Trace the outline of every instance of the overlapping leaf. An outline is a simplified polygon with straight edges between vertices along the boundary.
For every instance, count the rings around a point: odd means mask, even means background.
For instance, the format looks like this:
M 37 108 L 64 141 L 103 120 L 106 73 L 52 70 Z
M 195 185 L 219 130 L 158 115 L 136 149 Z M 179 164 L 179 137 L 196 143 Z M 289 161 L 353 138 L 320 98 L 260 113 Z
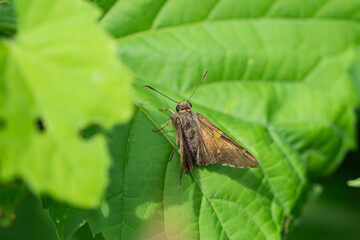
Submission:
M 279 239 L 285 216 L 290 215 L 304 187 L 308 170 L 317 175 L 329 173 L 335 169 L 348 149 L 354 146 L 354 109 L 357 103 L 357 96 L 348 72 L 354 57 L 353 47 L 358 43 L 360 32 L 357 13 L 360 9 L 360 5 L 355 1 L 312 1 L 195 1 L 158 1 L 150 6 L 148 1 L 118 1 L 100 23 L 115 36 L 119 37 L 119 56 L 138 77 L 136 101 L 139 107 L 132 123 L 125 126 L 119 126 L 108 133 L 109 149 L 112 153 L 114 164 L 111 177 L 112 181 L 105 200 L 99 210 L 87 218 L 94 233 L 102 233 L 106 239 L 174 238 L 181 239 Z M 238 169 L 216 165 L 205 167 L 196 167 L 193 173 L 184 178 L 181 187 L 177 187 L 179 172 L 179 154 L 168 164 L 168 158 L 176 138 L 170 128 L 160 133 L 150 132 L 166 123 L 168 115 L 157 110 L 165 108 L 175 108 L 174 104 L 161 96 L 140 86 L 148 84 L 177 100 L 186 100 L 206 69 L 209 73 L 191 101 L 195 112 L 200 112 L 244 146 L 259 160 L 261 167 L 257 169 Z M 52 211 L 54 218 L 61 216 Z M 74 226 L 68 223 L 68 229 Z
M 9 52 L 6 62 L 4 77 L 1 81 L 4 100 L 1 106 L 4 126 L 1 130 L 1 144 L 0 175 L 3 180 L 11 180 L 17 177 L 23 178 L 35 193 L 45 193 L 69 203 L 81 206 L 94 206 L 99 203 L 108 181 L 107 173 L 109 162 L 104 140 L 100 135 L 89 140 L 81 139 L 80 132 L 90 124 L 97 123 L 107 127 L 115 122 L 127 120 L 131 114 L 131 105 L 129 79 L 116 57 L 114 43 L 96 24 L 98 13 L 96 9 L 80 1 L 20 1 L 15 1 L 18 20 L 18 33 L 15 39 L 6 41 Z

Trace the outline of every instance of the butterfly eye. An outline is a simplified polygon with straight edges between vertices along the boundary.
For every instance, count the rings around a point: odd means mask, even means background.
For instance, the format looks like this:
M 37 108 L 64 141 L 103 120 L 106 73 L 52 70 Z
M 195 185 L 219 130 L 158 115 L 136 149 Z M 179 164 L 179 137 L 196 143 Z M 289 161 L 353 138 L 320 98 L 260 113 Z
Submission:
M 193 105 L 189 102 L 188 102 L 190 106 L 191 108 L 192 106 Z
M 177 104 L 176 111 L 179 112 L 180 108 L 179 104 L 178 106 Z

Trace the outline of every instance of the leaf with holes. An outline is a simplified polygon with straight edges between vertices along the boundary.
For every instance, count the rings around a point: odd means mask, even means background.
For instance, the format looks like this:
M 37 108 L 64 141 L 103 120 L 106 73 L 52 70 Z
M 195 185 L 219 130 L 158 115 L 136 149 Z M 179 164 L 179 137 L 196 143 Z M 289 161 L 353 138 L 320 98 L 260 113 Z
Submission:
M 81 1 L 52 1 L 46 2 L 39 0 L 29 2 L 18 0 L 15 4 L 18 21 L 16 38 L 4 41 L 8 54 L 1 68 L 4 72 L 1 82 L 1 93 L 3 97 L 1 103 L 2 118 L 1 141 L 0 176 L 2 180 L 8 181 L 21 177 L 36 194 L 45 193 L 57 199 L 82 207 L 96 206 L 100 201 L 108 181 L 107 173 L 109 164 L 109 158 L 103 136 L 99 135 L 87 140 L 80 138 L 81 131 L 89 125 L 95 123 L 108 127 L 117 122 L 127 120 L 131 115 L 131 106 L 129 77 L 120 64 L 115 53 L 115 43 L 95 24 L 99 13 L 96 9 Z
M 359 44 L 360 26 L 356 13 L 360 10 L 360 4 L 356 1 L 305 1 L 164 1 L 126 0 L 117 2 L 99 23 L 118 38 L 120 57 L 137 77 L 136 90 L 137 111 L 131 124 L 118 126 L 108 133 L 108 143 L 114 164 L 111 175 L 111 182 L 106 197 L 100 208 L 87 218 L 93 233 L 102 233 L 106 239 L 174 238 L 179 239 L 280 239 L 285 218 L 290 215 L 305 189 L 308 173 L 318 176 L 331 173 L 341 162 L 346 151 L 355 146 L 354 134 L 355 118 L 354 110 L 358 102 L 356 92 L 348 72 L 355 55 L 353 46 Z M 205 167 L 196 167 L 192 173 L 184 177 L 181 187 L 177 187 L 179 172 L 179 153 L 169 163 L 168 159 L 175 142 L 175 133 L 170 126 L 158 134 L 151 131 L 164 125 L 169 115 L 158 110 L 166 108 L 175 109 L 176 104 L 142 86 L 148 84 L 176 100 L 187 100 L 206 69 L 209 73 L 191 100 L 194 111 L 202 114 L 251 152 L 260 162 L 260 169 L 237 169 L 216 164 Z M 52 210 L 50 205 L 50 212 L 54 219 L 62 217 Z M 72 229 L 73 225 L 68 220 L 66 229 Z

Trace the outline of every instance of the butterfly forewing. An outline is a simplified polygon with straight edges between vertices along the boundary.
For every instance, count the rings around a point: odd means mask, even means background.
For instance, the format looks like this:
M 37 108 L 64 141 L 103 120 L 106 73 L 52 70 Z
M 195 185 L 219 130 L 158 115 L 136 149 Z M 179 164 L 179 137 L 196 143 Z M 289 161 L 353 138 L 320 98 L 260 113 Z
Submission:
M 196 162 L 199 165 L 207 165 L 210 163 L 218 163 L 235 167 L 251 168 L 255 168 L 259 166 L 258 161 L 245 149 L 228 135 L 218 128 L 203 116 L 198 113 L 196 113 L 199 123 L 199 135 L 200 143 L 198 148 L 198 152 Z

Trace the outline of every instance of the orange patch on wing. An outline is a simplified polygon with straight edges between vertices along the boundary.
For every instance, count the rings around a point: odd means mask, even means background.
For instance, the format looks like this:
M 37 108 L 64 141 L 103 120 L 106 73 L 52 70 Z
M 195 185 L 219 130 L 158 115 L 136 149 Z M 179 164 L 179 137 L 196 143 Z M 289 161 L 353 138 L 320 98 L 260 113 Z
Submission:
M 214 138 L 217 145 L 220 146 L 221 146 L 221 143 L 219 139 L 221 136 L 222 135 L 218 132 L 214 130 L 213 131 L 213 138 Z

